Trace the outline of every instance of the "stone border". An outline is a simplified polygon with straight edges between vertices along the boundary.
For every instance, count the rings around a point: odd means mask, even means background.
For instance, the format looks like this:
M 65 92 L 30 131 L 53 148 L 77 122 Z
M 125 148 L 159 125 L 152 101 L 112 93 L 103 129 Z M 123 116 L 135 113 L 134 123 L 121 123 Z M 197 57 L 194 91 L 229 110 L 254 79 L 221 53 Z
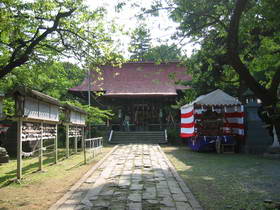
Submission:
M 101 164 L 119 147 L 119 145 L 115 145 L 112 150 L 104 157 L 100 160 L 79 180 L 70 188 L 68 192 L 67 192 L 55 203 L 48 209 L 51 210 L 57 210 L 66 200 L 70 198 L 75 191 L 76 190 L 80 187 L 93 172 L 97 169 L 98 169 Z
M 166 155 L 163 151 L 159 145 L 158 144 L 158 149 L 162 155 L 165 159 L 169 167 L 171 172 L 175 178 L 179 185 L 181 189 L 187 197 L 188 201 L 194 210 L 203 210 L 202 206 L 201 206 L 185 183 L 176 170 L 174 166 L 169 160 Z

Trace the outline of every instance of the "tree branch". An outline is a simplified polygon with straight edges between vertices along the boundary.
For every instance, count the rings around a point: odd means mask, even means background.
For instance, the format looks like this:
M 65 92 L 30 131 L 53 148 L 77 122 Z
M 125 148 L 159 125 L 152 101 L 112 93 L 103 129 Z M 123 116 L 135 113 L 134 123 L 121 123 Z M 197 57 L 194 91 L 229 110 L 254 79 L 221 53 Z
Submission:
M 270 91 L 272 95 L 277 95 L 277 90 L 280 83 L 280 70 L 276 71 L 272 79 L 272 82 L 270 87 L 269 90 Z
M 61 19 L 69 16 L 72 15 L 76 8 L 74 8 L 66 12 L 59 12 L 54 19 L 52 27 L 48 28 L 39 36 L 32 41 L 27 47 L 23 53 L 13 60 L 9 60 L 11 61 L 6 65 L 0 68 L 0 78 L 2 78 L 9 73 L 15 68 L 24 64 L 29 60 L 29 57 L 32 53 L 37 45 L 43 40 L 50 34 L 57 30 L 59 23 Z
M 250 73 L 248 68 L 247 67 L 241 60 L 238 53 L 238 49 L 239 41 L 238 43 L 239 26 L 241 17 L 246 5 L 248 2 L 248 0 L 237 0 L 235 6 L 235 8 L 231 17 L 228 35 L 227 46 L 227 60 L 228 64 L 232 66 L 234 69 L 239 75 L 242 80 L 246 82 L 247 87 L 248 87 L 254 92 L 257 97 L 261 99 L 264 105 L 269 105 L 275 103 L 277 99 L 276 95 L 271 95 L 271 93 L 255 80 L 255 79 Z

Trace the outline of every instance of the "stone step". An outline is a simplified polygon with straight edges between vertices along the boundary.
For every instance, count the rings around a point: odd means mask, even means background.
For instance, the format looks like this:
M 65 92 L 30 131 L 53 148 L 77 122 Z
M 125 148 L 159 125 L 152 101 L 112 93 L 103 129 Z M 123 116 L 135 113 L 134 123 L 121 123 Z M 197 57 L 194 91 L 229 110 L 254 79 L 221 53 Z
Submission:
M 147 140 L 141 139 L 112 139 L 112 141 L 123 141 L 130 142 L 137 141 L 148 142 L 146 143 L 153 141 L 164 141 L 164 139 L 151 139 Z
M 123 132 L 119 131 L 117 132 L 113 132 L 113 134 L 112 139 L 110 143 L 115 144 L 122 143 L 126 144 L 131 143 L 165 143 L 165 135 L 163 131 L 155 131 L 149 132 L 145 131 L 127 132 Z
M 113 132 L 114 134 L 123 135 L 156 135 L 163 134 L 163 132 Z

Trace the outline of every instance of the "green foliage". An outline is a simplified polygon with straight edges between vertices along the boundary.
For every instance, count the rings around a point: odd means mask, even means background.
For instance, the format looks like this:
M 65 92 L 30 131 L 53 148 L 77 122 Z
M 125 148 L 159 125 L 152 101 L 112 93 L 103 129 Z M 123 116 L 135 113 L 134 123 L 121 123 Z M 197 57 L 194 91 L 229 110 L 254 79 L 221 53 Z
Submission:
M 142 24 L 132 32 L 131 42 L 130 43 L 129 52 L 133 55 L 131 55 L 130 59 L 140 60 L 142 61 L 144 60 L 144 56 L 148 51 L 150 48 L 150 43 L 151 39 L 150 36 L 150 32 L 146 27 L 146 25 Z
M 176 128 L 169 128 L 168 130 L 167 128 L 168 143 L 173 144 L 177 144 L 181 142 L 181 139 L 179 135 L 180 133 L 178 129 Z
M 148 61 L 152 61 L 160 63 L 164 62 L 173 61 L 178 61 L 181 57 L 181 51 L 179 50 L 175 44 L 169 45 L 162 44 L 162 45 L 157 46 L 149 49 L 147 51 L 143 56 L 143 60 Z
M 205 50 L 202 49 L 195 54 L 194 54 L 189 58 L 187 58 L 184 62 L 188 69 L 188 73 L 192 75 L 192 80 L 183 83 L 193 88 L 185 91 L 186 95 L 186 98 L 192 100 L 196 97 L 210 92 L 219 88 L 234 96 L 241 96 L 243 92 L 239 77 L 230 66 L 219 63 L 220 59 L 217 54 L 212 54 Z
M 87 116 L 86 123 L 89 124 L 103 124 L 105 123 L 107 119 L 111 119 L 113 116 L 114 115 L 111 110 L 101 110 L 100 108 L 86 105 L 81 104 L 79 101 L 66 101 L 63 103 L 68 103 L 68 104 L 76 106 L 82 109 L 87 112 Z
M 80 84 L 85 75 L 85 69 L 112 62 L 119 63 L 123 61 L 123 57 L 118 54 L 111 37 L 118 31 L 118 27 L 113 23 L 108 23 L 103 19 L 106 12 L 103 8 L 98 8 L 94 10 L 89 9 L 83 0 L 68 0 L 64 1 L 56 0 L 38 0 L 34 1 L 14 0 L 5 0 L 0 3 L 0 56 L 0 90 L 4 92 L 9 92 L 15 85 L 23 85 L 54 97 L 63 101 L 79 100 L 68 93 L 68 89 Z M 110 112 L 101 110 L 93 107 L 82 107 L 88 110 L 89 116 L 88 121 L 98 123 L 110 116 Z M 12 100 L 4 100 L 4 112 L 9 116 L 14 115 L 14 106 Z M 70 60 L 77 59 L 83 68 L 69 62 L 65 62 L 65 58 Z
M 0 79 L 17 67 L 28 64 L 25 68 L 29 68 L 30 65 L 36 64 L 50 60 L 60 60 L 64 57 L 75 57 L 81 64 L 89 63 L 102 64 L 112 60 L 117 56 L 111 37 L 118 29 L 114 23 L 110 24 L 104 21 L 105 10 L 102 8 L 91 10 L 86 6 L 84 0 L 68 0 L 64 1 L 50 0 L 22 1 L 24 0 L 6 0 L 1 2 L 0 21 L 1 19 L 0 32 Z
M 15 110 L 15 102 L 11 99 L 4 99 L 3 102 L 3 112 L 5 116 L 10 117 L 14 116 Z
M 94 124 L 103 124 L 105 123 L 107 119 L 112 119 L 110 118 L 114 115 L 113 114 L 111 110 L 101 110 L 100 108 L 96 107 L 94 107 L 90 106 L 90 107 L 86 105 L 82 105 L 81 108 L 83 108 L 88 114 L 87 119 L 87 123 Z
M 11 74 L 0 80 L 0 90 L 7 93 L 12 90 L 16 85 L 22 85 L 39 91 L 56 98 L 62 101 L 66 101 L 71 104 L 79 107 L 88 112 L 87 123 L 102 124 L 113 115 L 110 110 L 102 110 L 96 107 L 89 107 L 86 105 L 82 105 L 83 101 L 80 99 L 68 93 L 68 89 L 77 85 L 81 83 L 86 73 L 85 70 L 81 69 L 76 65 L 66 62 L 49 61 L 46 63 L 42 63 L 39 65 L 30 65 L 28 69 L 23 67 L 15 69 Z M 4 99 L 4 112 L 6 116 L 14 116 L 15 112 L 14 107 L 14 101 L 11 99 Z
M 196 99 L 199 95 L 202 95 L 194 88 L 190 88 L 192 89 L 185 90 L 184 93 L 183 97 L 178 101 L 177 100 L 175 105 L 171 105 L 172 108 L 176 110 L 180 110 L 181 107 L 186 104 L 190 103 Z
M 280 2 L 275 0 L 269 1 L 265 0 L 257 1 L 250 0 L 238 1 L 214 1 L 198 0 L 194 1 L 182 0 L 174 0 L 172 1 L 164 1 L 164 7 L 162 1 L 155 1 L 153 8 L 145 11 L 150 11 L 163 9 L 169 11 L 170 18 L 179 24 L 178 30 L 174 37 L 176 39 L 181 39 L 187 37 L 200 45 L 200 49 L 196 51 L 192 57 L 186 60 L 188 71 L 192 74 L 193 80 L 189 83 L 197 92 L 197 94 L 203 94 L 217 88 L 220 88 L 236 96 L 240 96 L 249 86 L 260 99 L 266 104 L 276 103 L 277 99 L 277 88 L 279 87 L 280 75 L 279 71 L 280 45 L 280 32 L 279 21 L 275 21 L 280 18 Z M 234 15 L 239 11 L 244 3 L 245 8 L 239 19 L 233 21 Z M 236 57 L 229 57 L 229 50 L 231 46 L 236 52 Z M 241 21 L 237 28 L 237 33 L 233 30 L 232 23 L 236 23 L 236 21 Z M 233 46 L 230 44 L 237 40 Z M 236 60 L 240 59 L 241 64 Z
M 280 19 L 280 1 L 274 0 L 269 1 L 265 0 L 256 1 L 252 0 L 242 0 L 230 1 L 222 0 L 216 1 L 198 0 L 194 1 L 182 0 L 167 1 L 170 17 L 179 24 L 178 30 L 175 36 L 176 39 L 188 37 L 200 45 L 200 49 L 191 58 L 187 59 L 186 63 L 193 78 L 189 84 L 194 88 L 198 95 L 220 88 L 233 95 L 240 96 L 249 87 L 257 97 L 261 99 L 264 106 L 272 106 L 272 113 L 277 114 L 276 104 L 280 102 L 278 93 L 280 81 L 280 49 L 280 21 L 276 21 Z M 154 9 L 164 9 L 157 0 Z M 271 118 L 273 125 L 279 124 L 279 118 L 275 120 Z
M 67 62 L 63 62 L 51 61 L 50 60 L 36 65 L 23 66 L 14 70 L 11 74 L 0 80 L 0 89 L 5 92 L 7 92 L 13 88 L 18 85 L 22 85 L 39 91 L 49 95 L 53 97 L 63 100 L 71 95 L 67 94 L 68 89 L 80 83 L 86 74 L 84 70 L 75 65 Z

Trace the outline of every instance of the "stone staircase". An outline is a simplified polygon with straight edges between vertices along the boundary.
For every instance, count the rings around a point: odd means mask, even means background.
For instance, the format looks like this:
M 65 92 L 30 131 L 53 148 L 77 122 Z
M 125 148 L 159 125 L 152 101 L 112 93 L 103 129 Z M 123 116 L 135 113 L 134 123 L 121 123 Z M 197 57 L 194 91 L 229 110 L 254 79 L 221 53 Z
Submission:
M 114 131 L 112 135 L 112 137 L 110 143 L 115 144 L 120 144 L 139 143 L 154 144 L 158 144 L 167 143 L 167 141 L 165 141 L 165 132 L 163 131 L 145 131 L 137 132 L 139 131 L 128 132 Z

